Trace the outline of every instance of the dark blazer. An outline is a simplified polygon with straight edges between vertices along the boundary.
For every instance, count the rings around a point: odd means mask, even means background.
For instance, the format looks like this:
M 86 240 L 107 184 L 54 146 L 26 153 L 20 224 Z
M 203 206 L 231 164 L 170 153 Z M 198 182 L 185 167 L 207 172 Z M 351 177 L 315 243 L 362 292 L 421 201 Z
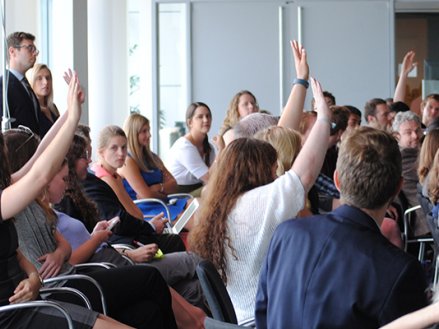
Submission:
M 426 306 L 427 302 L 425 294 L 426 282 L 422 268 L 417 260 L 391 244 L 381 233 L 375 221 L 359 209 L 345 205 L 326 215 L 288 221 L 278 226 L 273 236 L 265 263 L 262 269 L 256 300 L 256 324 L 258 329 L 265 328 L 326 328 L 377 328 L 405 314 Z
M 113 229 L 114 234 L 110 237 L 110 243 L 131 243 L 134 239 L 144 244 L 157 243 L 164 253 L 181 251 L 185 251 L 185 246 L 179 235 L 169 234 L 156 235 L 154 230 L 151 225 L 132 216 L 127 212 L 110 186 L 105 182 L 91 173 L 88 173 L 85 181 L 81 182 L 85 195 L 96 204 L 99 213 L 99 217 L 96 222 L 101 219 L 110 219 L 115 216 L 119 216 L 121 220 Z M 61 202 L 55 206 L 56 209 L 67 214 L 72 217 L 82 220 L 81 210 L 77 206 L 70 197 L 65 196 Z M 94 228 L 84 223 L 91 233 Z
M 41 110 L 37 101 L 37 109 L 38 117 L 37 117 L 32 100 L 22 83 L 19 81 L 15 75 L 8 71 L 9 81 L 7 92 L 9 109 L 11 118 L 15 118 L 15 121 L 11 122 L 11 127 L 16 129 L 19 125 L 23 125 L 31 129 L 35 134 L 40 135 L 40 128 L 39 123 L 41 115 Z M 3 85 L 3 75 L 0 79 L 0 104 L 3 104 L 3 95 L 2 91 Z M 3 116 L 3 109 L 2 114 Z

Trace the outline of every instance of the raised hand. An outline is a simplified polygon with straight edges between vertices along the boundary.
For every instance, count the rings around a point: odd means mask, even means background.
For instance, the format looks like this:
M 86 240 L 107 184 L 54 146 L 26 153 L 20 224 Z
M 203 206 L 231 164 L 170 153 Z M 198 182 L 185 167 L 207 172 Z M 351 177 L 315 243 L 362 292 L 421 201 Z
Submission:
M 414 51 L 409 51 L 404 57 L 402 64 L 402 68 L 401 75 L 403 75 L 403 74 L 407 76 L 417 65 L 419 63 L 415 62 L 414 61 L 415 55 L 416 55 Z
M 72 81 L 73 80 L 77 79 L 78 77 L 76 72 L 71 70 L 72 69 L 67 69 L 69 70 L 65 71 L 63 77 L 65 81 L 69 86 L 70 89 L 70 84 Z M 78 89 L 79 95 L 79 100 L 81 104 L 83 104 L 85 100 L 85 94 L 82 88 L 79 83 L 79 91 Z
M 311 77 L 311 86 L 315 102 L 318 115 L 319 118 L 325 118 L 329 120 L 331 119 L 331 112 L 324 98 L 322 88 L 319 82 L 315 79 Z
M 306 52 L 302 45 L 298 45 L 300 44 L 295 40 L 294 41 L 290 41 L 290 43 L 293 54 L 294 59 L 297 78 L 301 79 L 308 80 L 309 76 L 309 67 L 308 65 Z
M 74 120 L 79 121 L 81 114 L 82 109 L 81 105 L 83 102 L 83 93 L 76 72 L 73 72 L 73 76 L 69 83 L 68 94 L 67 98 L 68 100 L 68 117 Z

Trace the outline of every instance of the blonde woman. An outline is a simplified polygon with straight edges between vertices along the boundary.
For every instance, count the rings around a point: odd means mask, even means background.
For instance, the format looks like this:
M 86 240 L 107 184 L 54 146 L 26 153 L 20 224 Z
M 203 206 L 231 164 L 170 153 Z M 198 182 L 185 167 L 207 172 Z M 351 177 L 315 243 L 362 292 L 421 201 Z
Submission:
M 123 184 L 131 199 L 158 198 L 168 203 L 167 195 L 176 192 L 177 188 L 176 180 L 166 168 L 160 158 L 150 150 L 150 137 L 151 137 L 149 120 L 141 114 L 134 113 L 129 116 L 125 122 L 124 129 L 127 139 L 128 151 L 124 166 L 120 167 L 117 171 L 123 179 Z M 142 204 L 138 206 L 142 211 L 143 215 L 155 215 L 164 210 L 160 204 Z M 179 199 L 176 203 L 168 207 L 171 214 L 171 220 L 175 219 L 183 210 L 186 204 L 186 199 Z
M 278 157 L 276 175 L 280 176 L 290 169 L 300 150 L 302 141 L 300 134 L 293 130 L 288 128 L 277 126 L 273 126 L 259 132 L 255 136 L 255 138 L 265 141 L 269 143 L 274 147 L 277 152 Z
M 233 138 L 231 133 L 231 129 L 235 126 L 238 121 L 243 118 L 250 114 L 254 113 L 259 112 L 259 106 L 257 102 L 256 98 L 250 91 L 246 90 L 242 90 L 237 93 L 232 99 L 230 103 L 222 126 L 220 130 L 219 135 L 216 139 L 222 138 L 226 146 L 230 143 Z
M 40 123 L 40 129 L 43 135 L 47 132 L 60 115 L 57 107 L 53 102 L 53 93 L 52 74 L 49 68 L 44 64 L 35 64 L 33 68 L 28 71 L 29 79 L 31 86 L 37 97 L 42 113 L 44 114 L 43 119 Z

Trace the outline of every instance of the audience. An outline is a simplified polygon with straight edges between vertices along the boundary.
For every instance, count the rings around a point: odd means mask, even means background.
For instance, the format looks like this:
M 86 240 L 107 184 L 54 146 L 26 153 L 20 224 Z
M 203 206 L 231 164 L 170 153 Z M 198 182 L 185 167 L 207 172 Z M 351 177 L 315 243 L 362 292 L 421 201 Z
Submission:
M 0 151 L 2 160 L 0 178 L 1 192 L 1 213 L 2 225 L 0 225 L 1 241 L 3 245 L 2 262 L 0 269 L 2 275 L 0 305 L 16 304 L 39 299 L 39 290 L 42 285 L 42 279 L 37 269 L 22 253 L 18 248 L 18 241 L 15 226 L 19 221 L 15 216 L 23 210 L 39 196 L 43 189 L 57 172 L 67 151 L 81 114 L 81 102 L 83 102 L 83 95 L 75 74 L 69 85 L 67 111 L 54 128 L 42 142 L 40 147 L 32 159 L 19 171 L 11 175 L 7 158 L 8 151 L 4 144 L 3 135 L 0 134 Z M 65 319 L 59 317 L 58 312 L 40 308 L 28 308 L 0 314 L 0 327 L 5 328 L 15 328 L 19 327 L 32 328 L 50 327 L 54 328 L 64 325 Z M 72 304 L 61 303 L 72 318 L 76 328 L 130 328 L 106 316 Z M 16 150 L 10 148 L 9 152 L 16 152 Z
M 389 131 L 391 123 L 390 116 L 389 117 L 390 112 L 389 108 L 385 100 L 379 98 L 375 98 L 368 101 L 365 106 L 364 111 L 365 118 L 367 122 L 370 127 L 386 131 Z
M 361 124 L 362 113 L 359 109 L 355 107 L 350 105 L 343 106 L 348 110 L 349 114 L 348 121 L 346 129 L 347 133 L 354 129 L 358 128 Z
M 239 138 L 228 145 L 220 156 L 215 170 L 203 196 L 198 215 L 199 222 L 189 234 L 189 244 L 192 251 L 213 262 L 225 282 L 240 322 L 253 317 L 258 274 L 272 234 L 280 223 L 296 215 L 304 206 L 305 196 L 313 184 L 320 170 L 327 144 L 323 142 L 329 138 L 330 112 L 324 100 L 320 84 L 312 79 L 313 92 L 318 108 L 318 118 L 308 138 L 292 166 L 285 174 L 276 179 L 277 159 L 276 151 L 270 144 L 250 138 Z
M 230 103 L 224 120 L 221 128 L 217 137 L 215 138 L 220 139 L 221 137 L 224 141 L 218 141 L 219 143 L 223 142 L 226 146 L 234 139 L 233 137 L 232 128 L 243 118 L 250 114 L 259 112 L 259 106 L 257 102 L 256 98 L 249 90 L 243 90 L 234 95 Z
M 407 313 L 424 307 L 427 302 L 425 293 L 426 283 L 423 270 L 418 261 L 391 244 L 380 234 L 379 227 L 391 201 L 398 193 L 401 183 L 401 157 L 397 143 L 391 135 L 383 131 L 365 127 L 353 131 L 341 144 L 334 181 L 340 190 L 343 204 L 330 214 L 288 221 L 280 225 L 274 234 L 262 268 L 256 302 L 256 328 L 377 328 Z M 287 263 L 286 259 L 294 260 Z
M 422 124 L 427 128 L 433 123 L 435 119 L 439 118 L 439 94 L 430 94 L 423 100 L 421 104 Z
M 200 195 L 202 186 L 208 182 L 209 178 L 209 169 L 215 159 L 215 151 L 213 145 L 209 143 L 208 136 L 212 121 L 211 112 L 209 108 L 205 103 L 197 102 L 189 105 L 186 112 L 186 122 L 189 132 L 174 143 L 169 152 L 169 157 L 167 161 L 167 167 L 178 183 L 177 191 L 184 193 L 192 193 L 195 197 Z
M 125 189 L 133 200 L 139 199 L 152 198 L 160 199 L 168 203 L 168 208 L 171 214 L 170 220 L 174 220 L 184 209 L 187 199 L 178 199 L 173 205 L 169 204 L 168 194 L 175 193 L 177 188 L 176 180 L 166 168 L 160 158 L 150 150 L 150 129 L 149 120 L 145 117 L 137 113 L 133 113 L 125 120 L 124 129 L 127 139 L 128 151 L 124 166 L 120 167 L 117 171 L 123 179 L 123 184 Z M 163 211 L 163 206 L 156 203 L 142 203 L 138 205 L 144 216 L 154 216 Z
M 39 127 L 44 131 L 48 131 L 50 128 L 60 115 L 58 110 L 56 106 L 53 102 L 53 93 L 52 74 L 49 68 L 44 64 L 35 64 L 32 69 L 27 71 L 27 74 L 30 78 L 30 84 L 38 100 L 42 114 L 45 116 L 45 120 L 41 121 L 40 124 L 45 126 Z
M 117 224 L 113 230 L 114 234 L 109 238 L 112 243 L 120 243 L 133 244 L 133 241 L 137 241 L 145 245 L 156 243 L 164 254 L 177 251 L 184 251 L 185 247 L 181 239 L 178 235 L 170 234 L 157 234 L 156 227 L 160 227 L 163 220 L 162 216 L 152 219 L 148 222 L 143 220 L 143 217 L 136 217 L 129 214 L 119 200 L 112 188 L 102 180 L 91 173 L 87 171 L 90 161 L 91 147 L 88 127 L 80 126 L 79 133 L 85 137 L 75 136 L 71 147 L 67 155 L 69 167 L 69 172 L 68 187 L 65 195 L 62 201 L 56 205 L 56 209 L 82 221 L 89 232 L 92 232 L 94 227 L 100 219 L 110 219 L 119 215 L 121 222 Z M 147 248 L 138 248 L 138 253 Z
M 7 41 L 9 66 L 6 76 L 1 78 L 0 83 L 0 89 L 3 89 L 3 83 L 8 83 L 7 94 L 7 102 L 9 111 L 9 115 L 12 120 L 10 122 L 12 128 L 16 128 L 20 125 L 24 125 L 30 129 L 36 134 L 43 137 L 47 131 L 40 127 L 41 121 L 45 120 L 45 116 L 43 116 L 36 96 L 24 74 L 34 66 L 39 52 L 34 44 L 35 36 L 29 33 L 23 32 L 14 32 L 7 37 Z M 3 104 L 3 93 L 0 93 L 0 103 Z M 3 109 L 3 115 L 7 115 Z
M 417 172 L 418 164 L 418 158 L 420 147 L 420 140 L 422 135 L 421 120 L 416 114 L 410 111 L 399 112 L 395 117 L 392 127 L 395 136 L 398 142 L 402 158 L 402 172 L 403 182 L 399 196 L 399 201 L 403 211 L 419 204 L 417 196 L 417 185 L 419 181 Z M 416 217 L 410 224 L 412 225 L 410 233 L 414 236 L 420 236 L 428 234 L 430 231 L 427 224 L 422 209 L 416 212 Z

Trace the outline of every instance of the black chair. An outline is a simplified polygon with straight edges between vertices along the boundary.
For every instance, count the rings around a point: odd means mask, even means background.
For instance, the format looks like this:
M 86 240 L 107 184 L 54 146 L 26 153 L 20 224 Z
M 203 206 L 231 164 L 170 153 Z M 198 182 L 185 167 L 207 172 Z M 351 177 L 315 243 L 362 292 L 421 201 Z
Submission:
M 214 319 L 224 322 L 235 324 L 237 324 L 237 318 L 231 299 L 221 278 L 214 265 L 210 261 L 204 260 L 198 264 L 196 271 L 204 294 Z
M 196 271 L 204 294 L 212 314 L 213 319 L 231 324 L 238 324 L 236 314 L 231 300 L 224 283 L 214 265 L 210 261 L 204 260 L 198 264 Z M 252 319 L 241 324 L 248 326 L 254 325 L 254 320 Z

